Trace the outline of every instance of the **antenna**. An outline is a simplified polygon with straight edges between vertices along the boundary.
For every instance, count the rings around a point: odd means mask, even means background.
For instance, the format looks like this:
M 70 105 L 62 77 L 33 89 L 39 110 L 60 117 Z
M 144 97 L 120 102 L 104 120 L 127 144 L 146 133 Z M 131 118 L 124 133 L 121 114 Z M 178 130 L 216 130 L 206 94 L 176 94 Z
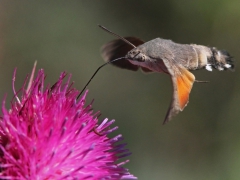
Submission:
M 90 79 L 86 84 L 80 93 L 77 97 L 77 100 L 86 88 L 97 73 L 101 68 L 110 63 L 123 59 L 125 59 L 125 57 L 119 57 L 121 58 L 114 59 L 105 63 L 99 67 L 97 69 L 94 73 Z
M 98 25 L 100 28 L 109 33 L 119 38 L 134 48 L 136 48 L 136 46 L 134 45 L 123 37 L 122 37 L 119 35 L 118 35 L 115 33 L 109 30 L 105 27 L 101 25 Z

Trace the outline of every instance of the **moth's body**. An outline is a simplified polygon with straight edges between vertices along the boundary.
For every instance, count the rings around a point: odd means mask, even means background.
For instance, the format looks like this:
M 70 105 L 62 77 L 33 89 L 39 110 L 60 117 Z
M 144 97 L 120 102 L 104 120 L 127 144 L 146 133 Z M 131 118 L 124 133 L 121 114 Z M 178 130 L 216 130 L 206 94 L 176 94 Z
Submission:
M 164 124 L 180 111 L 187 105 L 192 86 L 195 80 L 195 77 L 190 71 L 204 68 L 209 71 L 212 71 L 212 68 L 219 70 L 233 69 L 232 57 L 225 51 L 200 45 L 192 44 L 179 44 L 172 41 L 159 38 L 154 39 L 145 43 L 140 39 L 132 37 L 126 37 L 125 39 L 137 47 L 134 48 L 128 44 L 119 39 L 118 40 L 114 40 L 106 44 L 102 49 L 102 55 L 105 60 L 108 61 L 124 56 L 127 60 L 113 62 L 113 64 L 121 68 L 137 71 L 140 67 L 145 72 L 156 72 L 169 74 L 171 78 L 173 86 L 173 96 L 172 101 L 164 121 Z
M 156 38 L 141 45 L 128 52 L 126 56 L 125 56 L 132 64 L 147 68 L 154 72 L 162 72 L 166 73 L 168 71 L 163 62 L 162 59 L 172 59 L 176 63 L 180 64 L 184 67 L 189 70 L 195 70 L 205 68 L 209 71 L 213 70 L 211 69 L 212 65 L 215 69 L 222 70 L 227 69 L 231 67 L 231 61 L 229 61 L 229 55 L 224 51 L 220 51 L 215 48 L 210 48 L 205 46 L 193 44 L 179 44 L 174 42 L 170 40 L 166 40 L 161 38 Z M 143 54 L 147 52 L 147 55 Z M 135 56 L 138 52 L 139 54 Z

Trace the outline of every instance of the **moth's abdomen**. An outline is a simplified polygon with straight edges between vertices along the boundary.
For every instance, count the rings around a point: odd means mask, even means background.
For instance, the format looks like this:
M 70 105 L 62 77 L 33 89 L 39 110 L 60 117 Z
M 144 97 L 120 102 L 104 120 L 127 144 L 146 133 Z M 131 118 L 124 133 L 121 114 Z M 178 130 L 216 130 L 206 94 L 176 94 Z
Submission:
M 197 45 L 190 45 L 194 48 L 198 55 L 198 65 L 197 69 L 206 68 L 206 70 L 211 71 L 212 71 L 212 68 L 216 69 L 220 71 L 230 69 L 234 69 L 233 60 L 233 59 L 227 51 L 223 50 L 218 50 L 217 48 L 213 47 L 210 48 L 205 46 Z

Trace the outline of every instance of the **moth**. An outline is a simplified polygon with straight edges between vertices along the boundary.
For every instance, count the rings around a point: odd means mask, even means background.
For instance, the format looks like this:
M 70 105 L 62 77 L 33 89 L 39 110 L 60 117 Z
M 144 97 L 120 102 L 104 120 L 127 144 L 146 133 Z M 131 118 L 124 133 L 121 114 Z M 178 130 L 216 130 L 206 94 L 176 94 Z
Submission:
M 158 38 L 145 42 L 138 38 L 134 37 L 122 37 L 108 30 L 104 26 L 99 26 L 114 35 L 120 38 L 111 41 L 101 47 L 101 52 L 103 59 L 107 62 L 109 62 L 120 57 L 125 57 L 126 60 L 117 61 L 110 63 L 120 68 L 136 71 L 139 69 L 146 73 L 151 72 L 164 73 L 170 76 L 173 88 L 173 93 L 171 102 L 163 123 L 164 124 L 172 119 L 173 116 L 184 110 L 189 100 L 189 96 L 194 82 L 196 82 L 195 77 L 191 72 L 192 71 L 200 69 L 205 69 L 211 72 L 213 68 L 221 71 L 234 68 L 233 59 L 227 51 L 223 50 L 218 50 L 217 48 L 194 44 L 180 44 L 166 39 Z

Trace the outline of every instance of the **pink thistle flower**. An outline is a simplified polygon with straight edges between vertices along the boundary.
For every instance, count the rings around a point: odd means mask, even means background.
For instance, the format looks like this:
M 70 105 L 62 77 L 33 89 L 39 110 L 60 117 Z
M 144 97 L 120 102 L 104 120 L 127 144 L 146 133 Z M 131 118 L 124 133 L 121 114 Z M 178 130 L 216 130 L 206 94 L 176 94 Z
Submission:
M 130 174 L 126 168 L 122 167 L 129 160 L 119 163 L 116 161 L 131 154 L 125 148 L 126 144 L 120 144 L 118 143 L 122 138 L 121 134 L 113 138 L 108 138 L 108 134 L 117 129 L 117 127 L 110 128 L 110 125 L 114 123 L 114 120 L 109 121 L 106 118 L 99 126 L 97 116 L 99 113 L 93 113 L 91 104 L 85 107 L 86 92 L 78 101 L 77 98 L 79 91 L 75 89 L 69 84 L 71 75 L 64 84 L 64 80 L 67 74 L 62 72 L 58 81 L 52 86 L 44 87 L 45 73 L 40 69 L 35 80 L 30 80 L 29 87 L 25 88 L 26 81 L 21 89 L 22 95 L 18 98 L 14 88 L 14 83 L 16 71 L 14 72 L 13 85 L 13 89 L 15 96 L 15 100 L 11 102 L 11 109 L 7 110 L 5 106 L 5 100 L 3 101 L 0 125 L 0 179 L 35 180 L 58 180 L 67 179 L 80 180 L 84 179 L 101 180 L 138 179 Z

